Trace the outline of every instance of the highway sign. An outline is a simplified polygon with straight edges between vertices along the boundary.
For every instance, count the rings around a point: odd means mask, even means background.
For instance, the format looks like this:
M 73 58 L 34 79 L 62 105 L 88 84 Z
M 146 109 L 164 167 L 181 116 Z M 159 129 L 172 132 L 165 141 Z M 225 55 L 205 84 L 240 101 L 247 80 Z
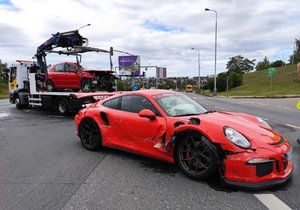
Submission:
M 267 75 L 270 76 L 275 76 L 276 74 L 276 68 L 268 68 L 267 71 Z

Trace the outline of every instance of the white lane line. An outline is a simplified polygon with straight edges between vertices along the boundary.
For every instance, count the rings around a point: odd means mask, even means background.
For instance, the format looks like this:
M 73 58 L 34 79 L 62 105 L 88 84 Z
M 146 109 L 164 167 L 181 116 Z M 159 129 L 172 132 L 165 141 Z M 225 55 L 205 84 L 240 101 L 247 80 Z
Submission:
M 215 106 L 215 108 L 224 110 L 228 110 L 228 109 L 221 107 Z
M 276 107 L 285 109 L 289 110 L 293 108 L 291 108 L 282 106 L 276 106 Z
M 0 113 L 0 119 L 3 118 L 7 118 L 9 115 L 9 113 L 3 112 L 5 113 Z
M 300 127 L 289 124 L 284 124 L 290 127 L 297 128 L 295 129 L 300 129 Z
M 278 198 L 275 195 L 271 194 L 255 194 L 255 197 L 263 203 L 268 209 L 273 210 L 290 210 L 292 209 L 288 206 Z

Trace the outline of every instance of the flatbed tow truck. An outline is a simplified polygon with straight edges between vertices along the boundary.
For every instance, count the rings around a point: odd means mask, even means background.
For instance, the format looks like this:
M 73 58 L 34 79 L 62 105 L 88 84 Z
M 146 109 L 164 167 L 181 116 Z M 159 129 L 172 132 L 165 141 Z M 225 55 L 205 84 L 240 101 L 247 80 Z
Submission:
M 89 93 L 77 92 L 73 92 L 66 90 L 62 92 L 50 92 L 46 90 L 44 80 L 47 70 L 46 55 L 50 53 L 54 53 L 66 55 L 75 55 L 78 64 L 81 60 L 81 53 L 90 52 L 102 52 L 110 54 L 110 68 L 113 69 L 112 62 L 113 49 L 111 46 L 110 50 L 105 50 L 97 48 L 87 47 L 88 40 L 79 34 L 78 30 L 74 30 L 74 31 L 52 34 L 52 37 L 39 46 L 35 55 L 36 61 L 34 60 L 19 59 L 10 67 L 9 82 L 9 99 L 12 104 L 16 104 L 17 109 L 41 107 L 39 108 L 56 109 L 61 115 L 65 115 L 71 112 L 75 113 L 79 111 L 84 104 L 95 102 L 97 100 L 114 95 L 116 93 L 110 92 L 93 92 Z M 59 48 L 55 50 L 54 48 Z
M 56 109 L 60 115 L 65 115 L 71 113 L 76 113 L 82 108 L 84 104 L 92 103 L 98 100 L 100 100 L 115 94 L 114 92 L 93 92 L 89 93 L 79 92 L 52 92 L 40 90 L 37 90 L 37 86 L 39 86 L 38 81 L 36 81 L 37 74 L 32 72 L 35 67 L 35 62 L 30 60 L 17 60 L 15 64 L 11 68 L 9 78 L 10 102 L 17 105 L 15 106 L 19 109 L 28 108 L 35 108 Z

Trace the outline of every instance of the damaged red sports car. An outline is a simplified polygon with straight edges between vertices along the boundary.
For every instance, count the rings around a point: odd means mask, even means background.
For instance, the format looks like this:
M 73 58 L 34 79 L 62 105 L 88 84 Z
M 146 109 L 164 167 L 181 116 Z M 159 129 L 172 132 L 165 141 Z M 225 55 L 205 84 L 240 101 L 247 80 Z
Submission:
M 291 147 L 287 140 L 276 132 L 261 118 L 241 113 L 213 111 L 208 110 L 190 98 L 178 92 L 162 90 L 142 90 L 125 93 L 117 93 L 113 96 L 89 105 L 78 113 L 75 118 L 76 132 L 85 148 L 89 150 L 97 150 L 103 146 L 116 148 L 177 164 L 184 174 L 193 179 L 204 179 L 218 172 L 225 183 L 249 188 L 265 188 L 285 182 L 291 176 L 293 165 L 290 159 Z

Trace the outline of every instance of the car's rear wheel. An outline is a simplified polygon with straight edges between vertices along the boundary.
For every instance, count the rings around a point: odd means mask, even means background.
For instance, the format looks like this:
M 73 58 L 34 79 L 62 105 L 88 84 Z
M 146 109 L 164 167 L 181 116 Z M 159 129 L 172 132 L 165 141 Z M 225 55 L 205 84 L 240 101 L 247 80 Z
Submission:
M 91 81 L 88 79 L 84 78 L 83 80 L 82 78 L 81 85 L 81 90 L 84 92 L 90 92 L 92 89 Z
M 49 81 L 46 81 L 46 89 L 50 92 L 54 91 L 55 89 L 54 84 L 51 80 L 47 80 Z
M 93 120 L 88 118 L 82 121 L 79 126 L 79 135 L 82 144 L 86 149 L 94 151 L 99 149 L 102 145 L 102 139 L 99 127 L 97 123 Z
M 217 170 L 217 157 L 214 151 L 213 146 L 207 138 L 202 135 L 198 133 L 191 133 L 184 136 L 180 141 L 176 143 L 175 148 L 175 160 L 180 169 L 190 178 L 198 180 L 201 179 L 205 179 L 211 176 L 216 174 Z

